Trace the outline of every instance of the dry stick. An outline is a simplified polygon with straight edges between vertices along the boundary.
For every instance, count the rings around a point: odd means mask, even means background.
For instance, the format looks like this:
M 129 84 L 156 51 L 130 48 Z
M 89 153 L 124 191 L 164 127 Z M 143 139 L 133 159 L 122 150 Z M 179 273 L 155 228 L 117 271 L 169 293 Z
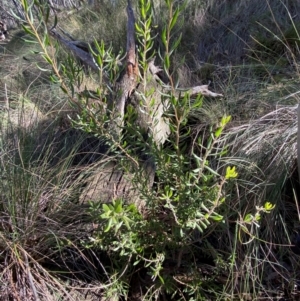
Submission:
M 23 253 L 25 260 L 25 264 L 28 277 L 30 286 L 32 290 L 32 291 L 35 301 L 39 301 L 40 300 L 38 296 L 36 288 L 33 282 L 33 278 L 31 273 L 29 264 L 27 255 L 25 250 L 21 250 L 23 251 Z

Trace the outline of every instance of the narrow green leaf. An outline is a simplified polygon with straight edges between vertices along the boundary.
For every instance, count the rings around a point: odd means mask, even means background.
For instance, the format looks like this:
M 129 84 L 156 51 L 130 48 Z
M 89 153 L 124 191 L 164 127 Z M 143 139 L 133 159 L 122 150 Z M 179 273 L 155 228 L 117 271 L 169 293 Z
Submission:
M 143 34 L 143 30 L 137 25 L 139 24 L 135 24 L 135 28 L 137 33 L 139 34 Z
M 148 1 L 146 4 L 146 10 L 148 13 L 151 7 L 151 1 Z M 152 17 L 152 13 L 151 11 L 151 15 Z
M 62 86 L 60 86 L 61 90 L 66 94 L 68 94 L 68 91 Z
M 167 41 L 166 32 L 166 28 L 164 28 L 162 32 L 162 36 L 160 37 L 162 37 L 162 41 L 165 47 L 167 47 Z
M 209 171 L 213 174 L 217 176 L 220 176 L 216 171 L 212 169 L 207 165 L 203 166 L 205 167 L 205 169 Z
M 235 166 L 231 167 L 229 165 L 226 169 L 226 172 L 225 179 L 236 178 L 238 175 L 237 171 L 236 173 L 236 168 Z
M 146 15 L 145 8 L 143 5 L 140 9 L 141 17 L 144 21 L 146 19 Z
M 201 202 L 201 207 L 207 212 L 209 213 L 211 211 L 202 203 Z
M 221 120 L 221 126 L 223 127 L 227 125 L 227 122 L 228 124 L 231 119 L 231 116 L 230 115 L 228 116 L 223 116 Z
M 145 24 L 147 29 L 149 29 L 149 33 L 150 32 L 151 22 L 152 24 L 152 20 L 153 19 L 149 18 L 147 19 Z
M 107 204 L 102 204 L 102 208 L 105 212 L 109 212 L 110 210 L 110 209 Z
M 43 44 L 46 46 L 49 46 L 50 42 L 49 36 L 46 31 L 44 34 L 43 40 Z
M 37 64 L 36 63 L 37 68 L 42 71 L 45 72 L 49 71 L 51 70 L 47 69 L 41 67 Z
M 251 222 L 253 219 L 252 213 L 251 215 L 250 213 L 246 215 L 244 219 L 245 222 Z
M 39 43 L 35 40 L 31 40 L 23 38 L 22 39 L 23 41 L 27 43 L 33 44 L 37 44 Z
M 223 220 L 223 216 L 219 215 L 213 215 L 215 216 L 211 216 L 209 217 L 215 221 L 219 222 Z
M 165 1 L 167 5 L 169 10 L 171 7 L 171 0 L 165 0 Z
M 129 231 L 131 229 L 129 221 L 130 222 L 132 222 L 130 219 L 124 216 L 122 219 L 125 224 L 125 225 Z
M 220 127 L 215 131 L 214 135 L 217 139 L 221 134 L 223 129 L 224 128 Z
M 51 65 L 53 65 L 53 62 L 51 58 L 47 55 L 42 55 L 43 58 Z
M 165 284 L 164 279 L 163 280 L 162 275 L 161 277 L 159 273 L 158 276 L 160 280 L 163 285 Z
M 122 211 L 122 201 L 121 200 L 118 200 L 116 201 L 115 210 L 116 213 L 121 213 Z
M 28 12 L 28 4 L 27 0 L 21 0 L 22 6 L 23 6 L 26 13 Z
M 20 16 L 16 15 L 12 9 L 10 9 L 10 13 L 14 18 L 15 19 L 23 22 L 24 21 Z
M 32 10 L 30 7 L 28 11 L 30 22 L 33 23 L 34 21 L 34 19 L 33 15 Z M 33 4 L 33 2 L 32 2 L 30 6 L 34 5 Z
M 179 9 L 178 7 L 175 11 L 175 12 L 171 20 L 170 26 L 169 29 L 171 31 L 177 22 L 178 17 L 179 13 Z
M 104 228 L 104 232 L 108 232 L 110 229 L 112 225 L 113 221 L 113 220 L 111 217 L 108 221 L 108 222 L 105 229 Z
M 182 34 L 179 34 L 181 35 L 177 38 L 178 39 L 174 41 L 171 48 L 173 51 L 178 48 L 178 47 L 180 43 L 182 38 Z
M 166 55 L 164 62 L 166 69 L 169 70 L 170 66 L 170 59 L 169 55 Z
M 32 36 L 35 36 L 34 32 L 28 27 L 24 25 L 22 25 L 22 27 L 24 31 Z
M 122 226 L 123 225 L 123 221 L 120 221 L 115 227 L 115 233 L 117 233 Z

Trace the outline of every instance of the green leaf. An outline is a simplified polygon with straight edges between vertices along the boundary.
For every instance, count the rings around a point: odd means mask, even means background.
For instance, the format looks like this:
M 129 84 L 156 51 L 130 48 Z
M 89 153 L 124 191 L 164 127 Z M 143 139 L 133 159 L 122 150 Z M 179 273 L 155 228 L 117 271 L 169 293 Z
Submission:
M 135 28 L 137 32 L 138 33 L 142 35 L 143 34 L 143 30 L 136 22 L 135 27 Z
M 196 228 L 202 233 L 203 233 L 203 231 L 202 227 L 198 224 L 196 224 Z
M 111 214 L 111 212 L 105 212 L 101 214 L 100 217 L 102 219 L 106 219 L 110 218 Z
M 223 204 L 225 201 L 226 200 L 224 196 L 223 198 L 221 198 L 219 202 L 221 203 L 219 204 Z
M 264 204 L 264 208 L 266 211 L 268 213 L 275 208 L 276 205 L 271 204 L 273 203 L 267 202 Z
M 228 116 L 223 116 L 221 122 L 221 126 L 223 127 L 227 125 L 227 122 L 228 124 L 231 119 L 231 116 L 230 115 Z
M 171 20 L 170 26 L 169 29 L 171 31 L 177 22 L 178 17 L 179 13 L 179 9 L 178 7 L 175 11 L 175 12 Z
M 163 277 L 162 279 L 162 275 L 161 277 L 159 273 L 158 276 L 162 284 L 164 284 L 165 283 Z
M 226 169 L 226 172 L 225 179 L 236 178 L 238 175 L 237 171 L 236 173 L 236 168 L 235 166 L 233 167 L 228 166 Z
M 22 27 L 24 31 L 32 36 L 35 36 L 34 32 L 28 27 L 24 25 L 22 25 Z
M 141 17 L 144 21 L 146 19 L 146 15 L 145 8 L 143 5 L 140 7 L 140 11 Z
M 130 230 L 131 229 L 130 224 L 130 222 L 134 222 L 127 217 L 125 215 L 122 219 L 124 223 L 128 230 Z
M 220 176 L 216 171 L 211 168 L 206 164 L 205 164 L 204 168 L 207 170 L 212 174 L 218 176 Z
M 201 207 L 207 212 L 209 213 L 211 211 L 202 203 L 201 202 Z
M 140 263 L 140 260 L 138 260 L 134 262 L 133 265 L 134 266 L 135 266 Z
M 24 8 L 25 12 L 28 12 L 28 4 L 27 0 L 21 0 L 21 3 Z
M 215 132 L 214 134 L 217 139 L 221 134 L 223 130 L 222 126 L 221 128 L 220 126 Z
M 167 5 L 169 10 L 171 7 L 171 0 L 165 0 L 165 1 Z
M 173 51 L 178 48 L 179 45 L 181 41 L 182 35 L 181 33 L 180 35 L 176 41 L 174 41 L 171 48 Z
M 120 221 L 115 227 L 115 233 L 117 233 L 119 229 L 120 229 L 123 224 L 123 221 Z
M 201 223 L 202 229 L 206 229 L 207 228 L 207 224 L 205 224 L 201 219 L 199 222 L 200 225 Z M 208 223 L 209 225 L 209 222 Z
M 259 221 L 261 218 L 261 217 L 260 213 L 256 213 L 254 219 L 255 217 L 255 221 Z
M 53 62 L 51 58 L 47 55 L 42 55 L 43 58 L 51 65 L 53 65 Z
M 162 37 L 162 41 L 165 47 L 167 48 L 167 43 L 166 32 L 166 28 L 164 28 L 162 32 L 162 36 L 160 37 Z
M 62 86 L 60 86 L 61 90 L 66 94 L 68 94 L 68 91 Z
M 145 23 L 146 27 L 146 28 L 150 29 L 152 21 L 151 17 L 150 19 L 149 17 L 146 21 L 146 25 Z M 149 30 L 149 32 L 150 32 L 150 31 Z
M 111 211 L 108 205 L 106 204 L 102 204 L 102 209 L 106 212 L 107 212 Z
M 104 232 L 108 232 L 110 229 L 112 225 L 113 221 L 113 220 L 111 217 L 108 221 L 108 222 L 105 229 L 104 228 Z
M 244 219 L 244 221 L 249 223 L 250 222 L 254 219 L 253 218 L 252 213 L 251 215 L 250 213 L 246 215 Z
M 43 39 L 43 43 L 45 46 L 49 46 L 50 45 L 50 41 L 49 36 L 45 31 Z
M 115 207 L 115 212 L 117 213 L 121 213 L 123 210 L 122 206 L 122 202 L 119 198 L 116 202 Z
M 209 217 L 215 221 L 219 222 L 223 220 L 223 216 L 220 215 L 216 213 L 213 213 L 215 214 Z

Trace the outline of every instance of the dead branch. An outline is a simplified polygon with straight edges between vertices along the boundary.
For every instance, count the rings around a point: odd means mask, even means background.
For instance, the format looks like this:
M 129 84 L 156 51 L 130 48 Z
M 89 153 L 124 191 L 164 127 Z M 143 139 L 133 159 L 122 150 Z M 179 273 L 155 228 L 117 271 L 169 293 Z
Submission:
M 126 100 L 130 97 L 132 93 L 135 89 L 137 85 L 139 74 L 138 64 L 138 60 L 135 51 L 135 19 L 133 10 L 131 4 L 130 0 L 128 0 L 127 11 L 128 18 L 127 27 L 127 46 L 126 53 L 127 51 L 126 60 L 126 71 L 117 84 L 116 91 L 116 96 L 112 103 L 109 106 L 111 113 L 112 113 L 111 118 L 114 123 L 113 128 L 113 132 L 119 136 L 121 130 L 123 125 L 123 120 Z
M 197 94 L 201 94 L 205 96 L 214 97 L 224 97 L 222 96 L 224 95 L 213 92 L 208 89 L 208 85 L 203 85 L 199 86 L 196 86 L 192 88 L 189 90 L 188 91 L 190 95 L 191 96 Z
M 89 53 L 89 48 L 88 44 L 83 42 L 71 40 L 71 41 L 64 38 L 59 34 L 55 28 L 51 30 L 50 29 L 50 34 L 55 38 L 68 49 L 72 52 L 75 57 L 79 59 L 85 64 L 93 69 L 97 71 L 99 68 L 95 62 L 95 61 L 91 53 Z
M 224 97 L 222 96 L 224 95 L 213 92 L 208 89 L 208 85 L 203 85 L 199 86 L 196 86 L 189 89 L 188 88 L 184 89 L 185 88 L 181 89 L 186 92 L 189 92 L 190 96 L 196 95 L 197 94 L 201 94 L 205 96 L 212 97 Z M 161 80 L 165 83 L 166 83 L 164 79 L 166 78 L 163 73 L 163 69 L 154 65 L 155 58 L 153 58 L 148 64 L 149 69 L 151 73 L 155 78 L 157 80 Z M 176 97 L 179 97 L 179 93 L 177 93 Z

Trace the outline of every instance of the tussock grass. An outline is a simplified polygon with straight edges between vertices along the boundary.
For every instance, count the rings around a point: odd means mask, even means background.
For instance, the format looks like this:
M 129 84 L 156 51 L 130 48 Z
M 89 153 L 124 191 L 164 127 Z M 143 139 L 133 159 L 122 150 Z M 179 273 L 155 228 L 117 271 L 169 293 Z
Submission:
M 24 126 L 19 118 L 18 127 L 15 126 L 15 120 L 8 119 L 6 125 L 2 127 L 2 135 L 0 161 L 1 168 L 0 179 L 1 200 L 0 204 L 1 216 L 0 230 L 1 240 L 1 271 L 0 276 L 1 288 L 0 295 L 2 300 L 57 300 L 57 298 L 68 298 L 76 300 L 74 287 L 79 287 L 89 278 L 91 273 L 96 274 L 96 266 L 90 261 L 93 256 L 84 255 L 81 242 L 91 230 L 92 226 L 87 211 L 87 205 L 78 203 L 82 181 L 78 176 L 79 169 L 71 166 L 75 160 L 81 160 L 86 156 L 82 150 L 82 156 L 78 155 L 83 144 L 86 140 L 86 135 L 62 133 L 58 134 L 58 124 L 46 122 L 47 127 L 42 126 L 44 120 L 39 120 L 36 126 Z M 97 283 L 97 288 L 101 285 L 99 276 L 91 278 Z M 29 119 L 29 115 L 22 106 L 19 110 Z M 100 290 L 95 288 L 91 284 L 91 293 Z
M 241 62 L 246 59 L 247 51 L 254 50 L 256 55 L 259 55 L 255 50 L 257 46 L 256 41 L 265 46 L 265 50 L 268 50 L 268 46 L 264 43 L 273 39 L 276 34 L 282 40 L 286 39 L 285 33 L 291 31 L 293 27 L 289 15 L 295 16 L 294 22 L 296 23 L 300 21 L 295 14 L 300 8 L 298 2 L 282 1 L 278 0 L 272 1 L 265 1 L 236 1 L 234 4 L 227 1 L 210 1 L 208 8 L 204 17 L 205 22 L 200 17 L 201 25 L 198 29 L 198 46 L 197 53 L 200 60 L 206 62 L 210 60 L 214 62 L 234 63 Z M 274 48 L 274 53 L 279 54 Z M 194 22 L 197 24 L 197 18 Z
M 102 286 L 99 273 L 99 263 L 95 264 L 97 257 L 93 253 L 87 254 L 82 244 L 93 227 L 87 212 L 87 204 L 79 204 L 80 189 L 85 185 L 83 179 L 78 177 L 79 171 L 83 172 L 83 164 L 91 163 L 93 158 L 97 156 L 97 147 L 95 141 L 89 140 L 86 134 L 71 130 L 67 115 L 74 112 L 67 102 L 65 97 L 58 87 L 49 83 L 49 73 L 42 73 L 35 65 L 46 66 L 43 62 L 31 54 L 31 50 L 36 50 L 35 46 L 20 47 L 14 51 L 15 43 L 22 44 L 22 39 L 8 41 L 7 47 L 1 58 L 1 78 L 0 145 L 0 233 L 1 237 L 0 274 L 0 300 L 9 300 L 78 300 L 88 295 L 98 294 Z M 89 294 L 80 289 L 87 280 L 91 282 Z M 23 53 L 27 60 L 22 59 Z M 89 174 L 88 167 L 85 172 Z
M 186 44 L 194 46 L 198 54 L 187 52 L 187 58 L 191 58 L 189 66 L 193 75 L 191 81 L 206 83 L 208 79 L 226 95 L 226 99 L 221 101 L 205 100 L 203 107 L 192 114 L 192 120 L 199 119 L 199 124 L 195 126 L 194 135 L 206 129 L 205 125 L 215 121 L 225 113 L 232 115 L 233 120 L 224 137 L 224 143 L 228 148 L 228 156 L 224 156 L 219 162 L 211 162 L 221 170 L 228 164 L 236 166 L 239 171 L 236 187 L 232 187 L 227 198 L 230 211 L 228 223 L 214 232 L 211 237 L 212 246 L 222 254 L 235 254 L 224 290 L 218 300 L 223 300 L 224 296 L 230 299 L 266 299 L 281 296 L 291 300 L 298 297 L 297 282 L 299 278 L 297 256 L 291 250 L 297 239 L 296 235 L 299 223 L 299 182 L 297 170 L 297 116 L 299 76 L 298 63 L 299 51 L 297 47 L 298 21 L 291 20 L 292 11 L 297 10 L 297 3 L 282 1 L 261 1 L 257 3 L 253 1 L 239 1 L 231 5 L 226 1 L 211 1 L 208 5 L 208 9 L 199 12 L 199 24 L 186 28 L 188 34 Z M 263 215 L 260 228 L 243 224 L 242 220 L 248 213 L 255 214 L 256 208 L 263 205 L 267 200 L 276 205 L 271 214 Z M 188 30 L 192 28 L 199 29 L 194 31 L 196 37 Z M 199 48 L 195 43 L 195 39 L 199 39 Z M 243 227 L 249 229 L 244 232 Z

